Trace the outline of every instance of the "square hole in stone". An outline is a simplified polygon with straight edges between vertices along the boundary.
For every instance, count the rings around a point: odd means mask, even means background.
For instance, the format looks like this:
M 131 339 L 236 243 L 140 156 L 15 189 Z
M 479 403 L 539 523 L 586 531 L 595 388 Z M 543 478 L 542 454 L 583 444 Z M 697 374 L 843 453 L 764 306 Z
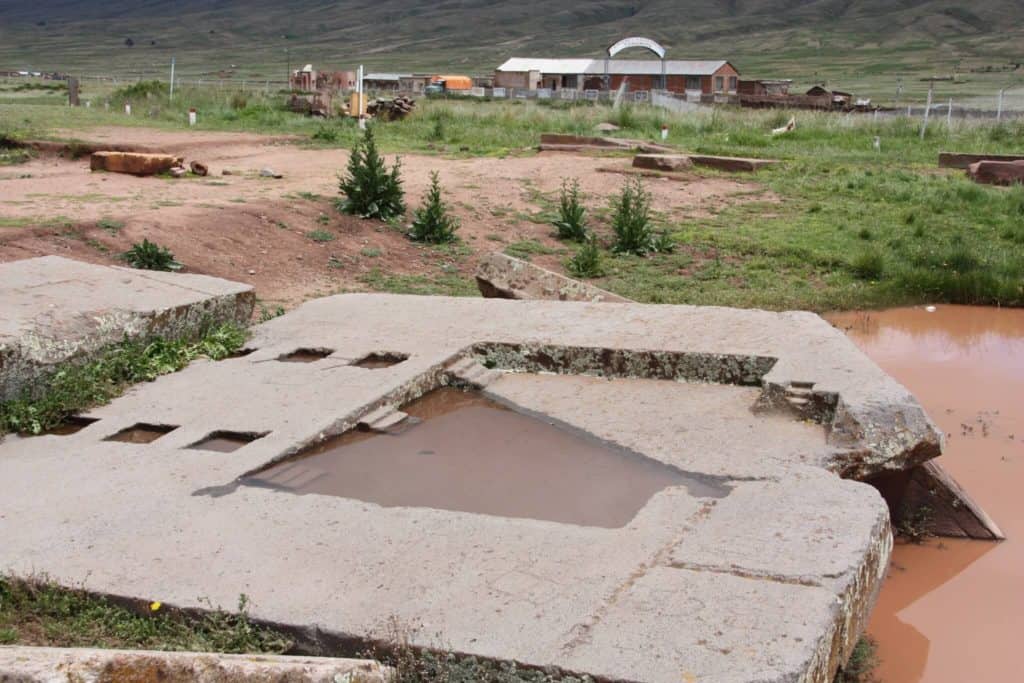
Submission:
M 279 356 L 278 360 L 282 362 L 311 363 L 325 358 L 329 356 L 333 353 L 333 349 L 319 348 L 299 348 L 292 352 Z
M 238 432 L 221 430 L 213 432 L 201 440 L 188 447 L 190 449 L 228 453 L 233 452 L 265 436 L 267 432 L 260 433 L 252 432 Z
M 158 425 L 146 423 L 139 423 L 122 430 L 104 440 L 140 444 L 148 444 L 177 429 L 177 426 L 167 425 Z
M 255 352 L 257 349 L 249 347 L 245 347 L 230 355 L 227 357 L 230 359 L 240 358 L 245 357 Z
M 393 366 L 408 360 L 409 354 L 394 352 L 374 352 L 352 363 L 352 366 L 368 369 L 380 369 Z
M 73 434 L 98 421 L 98 418 L 92 418 L 81 416 L 70 416 L 57 426 L 45 432 L 48 435 L 57 435 L 64 436 Z

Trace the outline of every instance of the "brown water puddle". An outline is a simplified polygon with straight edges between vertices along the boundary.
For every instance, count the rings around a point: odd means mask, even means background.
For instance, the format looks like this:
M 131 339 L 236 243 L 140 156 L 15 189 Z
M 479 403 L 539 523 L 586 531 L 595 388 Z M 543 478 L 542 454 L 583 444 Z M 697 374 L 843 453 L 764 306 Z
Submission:
M 626 526 L 654 494 L 669 486 L 686 486 L 693 496 L 723 497 L 729 488 L 699 480 L 663 464 L 555 424 L 510 409 L 475 393 L 441 388 L 401 409 L 416 419 L 387 434 L 353 431 L 328 441 L 300 457 L 269 468 L 245 482 L 305 494 L 319 494 L 346 497 L 390 507 L 414 506 L 612 528 Z
M 998 523 L 1009 539 L 1001 543 L 938 539 L 921 546 L 898 544 L 868 631 L 878 640 L 881 665 L 877 673 L 883 683 L 946 683 L 1018 681 L 1023 679 L 1016 646 L 1024 629 L 1024 510 L 1020 492 L 1024 486 L 1024 310 L 939 305 L 933 313 L 923 308 L 828 315 L 872 359 L 913 392 L 948 438 L 942 464 Z

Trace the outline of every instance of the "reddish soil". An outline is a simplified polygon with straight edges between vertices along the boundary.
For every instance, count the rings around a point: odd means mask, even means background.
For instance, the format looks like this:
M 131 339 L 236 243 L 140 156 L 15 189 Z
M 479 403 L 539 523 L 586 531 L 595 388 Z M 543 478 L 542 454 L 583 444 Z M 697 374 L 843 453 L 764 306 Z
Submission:
M 518 158 L 451 159 L 416 155 L 402 156 L 408 204 L 415 209 L 428 185 L 431 171 L 438 170 L 449 204 L 462 221 L 462 247 L 441 249 L 411 244 L 399 229 L 338 214 L 333 207 L 338 175 L 346 166 L 346 151 L 301 148 L 290 139 L 243 134 L 108 128 L 86 133 L 88 142 L 107 142 L 173 153 L 208 164 L 212 174 L 206 178 L 164 179 L 89 172 L 88 159 L 71 160 L 49 155 L 0 172 L 0 262 L 53 253 L 98 263 L 117 263 L 116 255 L 145 237 L 169 248 L 190 272 L 204 273 L 253 284 L 262 301 L 289 307 L 314 296 L 367 288 L 366 275 L 374 273 L 435 277 L 447 274 L 471 275 L 479 255 L 524 240 L 536 240 L 556 252 L 531 257 L 539 265 L 559 270 L 569 248 L 551 237 L 552 229 L 539 215 L 552 209 L 563 177 L 578 177 L 589 207 L 601 210 L 624 183 L 622 175 L 598 172 L 610 159 L 553 152 Z M 673 219 L 707 215 L 729 203 L 770 197 L 756 182 L 694 176 L 689 181 L 646 179 L 655 210 Z M 313 230 L 328 230 L 336 239 L 320 244 L 306 236 Z M 261 178 L 258 171 L 266 166 L 284 175 L 281 179 Z
M 940 305 L 934 313 L 921 308 L 829 316 L 874 360 L 914 393 L 948 438 L 941 462 L 998 524 L 1009 539 L 1000 543 L 935 538 L 923 545 L 898 544 L 868 631 L 879 642 L 879 679 L 885 683 L 951 683 L 1020 680 L 1020 664 L 1015 649 L 1024 625 L 1024 506 L 1019 502 L 1024 476 L 1024 310 Z

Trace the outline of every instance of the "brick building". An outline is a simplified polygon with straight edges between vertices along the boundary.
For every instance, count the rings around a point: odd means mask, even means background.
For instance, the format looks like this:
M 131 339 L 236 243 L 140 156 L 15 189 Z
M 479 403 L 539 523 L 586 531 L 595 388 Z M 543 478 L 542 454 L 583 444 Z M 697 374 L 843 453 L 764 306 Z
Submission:
M 587 90 L 617 90 L 625 81 L 627 90 L 665 90 L 690 96 L 725 94 L 734 94 L 738 91 L 739 72 L 726 60 L 644 60 L 511 58 L 496 69 L 494 87 L 528 89 L 546 88 L 555 91 L 564 89 Z

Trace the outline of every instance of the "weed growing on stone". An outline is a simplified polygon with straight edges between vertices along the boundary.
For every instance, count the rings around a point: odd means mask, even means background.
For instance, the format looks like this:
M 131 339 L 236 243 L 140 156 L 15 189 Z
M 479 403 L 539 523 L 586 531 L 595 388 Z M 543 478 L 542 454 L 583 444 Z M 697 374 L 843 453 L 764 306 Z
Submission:
M 838 671 L 834 679 L 834 683 L 878 683 L 873 671 L 877 668 L 879 661 L 877 655 L 877 646 L 874 640 L 868 636 L 862 636 L 855 646 L 850 658 L 845 667 Z
M 343 199 L 339 201 L 338 208 L 343 212 L 366 218 L 385 220 L 405 214 L 404 192 L 400 175 L 400 161 L 396 159 L 390 171 L 386 169 L 384 161 L 377 149 L 372 127 L 368 127 L 363 138 L 352 148 L 347 169 L 349 174 L 341 179 L 339 186 Z
M 121 258 L 133 268 L 157 271 L 174 271 L 182 269 L 182 265 L 176 261 L 172 252 L 168 249 L 148 240 L 144 239 L 142 243 L 136 243 L 128 250 L 122 254 Z
M 431 184 L 424 198 L 424 206 L 416 210 L 409 235 L 411 240 L 435 244 L 449 243 L 457 240 L 456 233 L 459 227 L 459 220 L 450 214 L 447 206 L 442 198 L 438 174 L 435 170 L 431 175 Z
M 650 214 L 650 196 L 644 188 L 639 178 L 633 178 L 625 183 L 620 193 L 613 203 L 612 227 L 615 239 L 612 249 L 617 253 L 642 256 L 655 250 L 654 236 Z
M 560 192 L 559 217 L 553 224 L 557 230 L 558 239 L 566 239 L 583 242 L 587 238 L 586 211 L 581 202 L 578 179 L 573 178 L 571 182 L 564 180 Z
M 234 324 L 226 323 L 209 329 L 197 340 L 169 340 L 160 338 L 145 340 L 127 340 L 113 347 L 95 360 L 82 364 L 69 364 L 56 371 L 33 392 L 27 390 L 21 398 L 0 403 L 0 433 L 15 432 L 26 434 L 39 434 L 58 426 L 69 417 L 83 410 L 107 403 L 133 384 L 153 380 L 162 375 L 178 371 L 200 356 L 220 361 L 240 350 L 249 335 L 246 329 Z
M 566 262 L 566 269 L 573 276 L 579 278 L 594 278 L 602 276 L 604 272 L 601 251 L 595 236 L 591 235 L 580 248 L 575 255 Z
M 196 615 L 188 615 L 166 608 L 156 601 L 143 610 L 135 610 L 77 588 L 65 588 L 45 578 L 26 579 L 0 575 L 0 644 L 22 644 L 35 646 L 200 651 L 232 653 L 283 653 L 292 648 L 292 641 L 283 634 L 255 624 L 248 615 L 248 599 L 241 594 L 237 613 L 228 613 L 218 608 Z
M 926 505 L 913 508 L 904 505 L 898 512 L 895 528 L 896 534 L 915 544 L 920 544 L 933 535 L 933 524 L 934 514 L 932 509 Z

